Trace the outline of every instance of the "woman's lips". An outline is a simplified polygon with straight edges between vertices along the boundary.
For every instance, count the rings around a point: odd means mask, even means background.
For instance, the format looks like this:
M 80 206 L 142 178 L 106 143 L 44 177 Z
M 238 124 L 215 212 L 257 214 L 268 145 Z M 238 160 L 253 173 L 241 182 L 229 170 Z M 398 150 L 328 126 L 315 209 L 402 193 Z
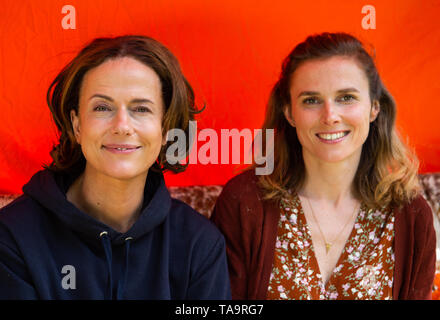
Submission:
M 140 148 L 140 146 L 133 145 L 129 144 L 107 144 L 102 146 L 102 148 L 112 153 L 121 154 L 130 154 L 134 152 Z
M 337 143 L 345 139 L 350 132 L 351 131 L 336 131 L 338 132 L 333 132 L 317 133 L 316 135 L 320 141 L 325 143 L 332 144 Z

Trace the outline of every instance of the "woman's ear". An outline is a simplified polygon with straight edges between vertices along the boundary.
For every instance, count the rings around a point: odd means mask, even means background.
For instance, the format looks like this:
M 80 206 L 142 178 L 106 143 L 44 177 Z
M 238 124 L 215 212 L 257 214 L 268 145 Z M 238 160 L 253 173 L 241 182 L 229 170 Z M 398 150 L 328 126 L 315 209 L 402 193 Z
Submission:
M 294 127 L 296 126 L 295 121 L 292 116 L 291 112 L 291 108 L 290 104 L 286 105 L 285 105 L 283 109 L 283 112 L 287 121 L 291 124 L 292 127 Z
M 378 100 L 374 100 L 372 106 L 370 113 L 370 122 L 371 122 L 375 121 L 380 111 L 380 104 Z
M 79 117 L 76 113 L 76 111 L 72 109 L 70 113 L 71 122 L 73 130 L 74 135 L 77 143 L 80 144 L 80 124 Z

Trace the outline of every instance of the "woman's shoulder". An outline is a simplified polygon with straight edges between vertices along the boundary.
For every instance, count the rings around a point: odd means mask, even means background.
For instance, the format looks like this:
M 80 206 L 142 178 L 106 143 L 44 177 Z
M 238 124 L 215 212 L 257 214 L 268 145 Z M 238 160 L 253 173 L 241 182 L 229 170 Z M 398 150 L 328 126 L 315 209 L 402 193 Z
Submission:
M 40 212 L 42 211 L 42 207 L 35 200 L 30 197 L 26 195 L 20 195 L 10 203 L 0 209 L 0 222 L 6 225 L 23 224 L 29 224 L 40 217 Z
M 220 197 L 230 196 L 234 197 L 240 197 L 241 199 L 246 198 L 253 198 L 259 196 L 258 177 L 253 169 L 246 169 L 245 171 L 235 176 L 228 181 L 225 185 L 221 193 Z
M 215 205 L 210 219 L 217 225 L 224 224 L 232 225 L 243 223 L 258 224 L 261 222 L 268 211 L 277 210 L 278 205 L 270 203 L 265 200 L 262 190 L 258 184 L 258 177 L 253 169 L 249 169 L 230 179 L 226 184 L 218 198 Z
M 413 198 L 413 199 L 397 209 L 397 216 L 400 220 L 410 224 L 433 224 L 433 217 L 432 210 L 430 206 L 424 197 L 420 194 L 419 194 Z
M 0 243 L 9 247 L 12 248 L 16 246 L 16 239 L 20 238 L 23 243 L 30 244 L 35 243 L 35 236 L 39 231 L 39 226 L 47 224 L 44 218 L 43 208 L 33 199 L 25 195 L 21 195 L 7 205 L 0 209 Z
M 258 177 L 255 172 L 256 171 L 252 168 L 248 168 L 231 178 L 225 185 L 225 186 L 232 185 L 232 186 L 252 183 L 256 183 L 258 181 Z

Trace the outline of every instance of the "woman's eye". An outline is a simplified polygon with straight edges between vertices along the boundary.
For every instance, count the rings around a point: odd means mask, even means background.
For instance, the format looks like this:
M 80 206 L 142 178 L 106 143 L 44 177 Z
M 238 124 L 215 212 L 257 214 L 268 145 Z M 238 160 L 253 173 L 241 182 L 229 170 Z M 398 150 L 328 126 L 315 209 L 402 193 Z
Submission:
M 318 104 L 320 102 L 318 98 L 314 97 L 307 97 L 309 98 L 305 98 L 303 101 L 304 104 L 309 105 L 314 104 Z
M 106 111 L 111 110 L 109 109 L 111 108 L 106 105 L 99 105 L 95 107 L 94 110 L 95 111 Z
M 352 95 L 348 94 L 347 94 L 345 95 L 344 95 L 337 99 L 341 102 L 346 103 L 347 103 L 351 102 L 357 99 Z
M 147 107 L 143 106 L 139 106 L 135 108 L 136 113 L 137 112 L 144 113 L 150 112 L 150 109 Z

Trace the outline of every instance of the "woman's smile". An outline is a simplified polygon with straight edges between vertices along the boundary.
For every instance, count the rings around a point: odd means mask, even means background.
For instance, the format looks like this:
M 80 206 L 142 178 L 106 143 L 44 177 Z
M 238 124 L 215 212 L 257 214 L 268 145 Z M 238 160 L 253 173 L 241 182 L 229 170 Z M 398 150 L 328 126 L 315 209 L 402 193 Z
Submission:
M 320 141 L 324 143 L 331 144 L 338 143 L 344 140 L 350 133 L 350 131 L 336 131 L 338 132 L 333 132 L 317 133 L 316 135 Z
M 116 154 L 131 154 L 135 152 L 141 148 L 141 146 L 132 145 L 130 144 L 106 144 L 102 146 L 103 149 L 109 152 Z

